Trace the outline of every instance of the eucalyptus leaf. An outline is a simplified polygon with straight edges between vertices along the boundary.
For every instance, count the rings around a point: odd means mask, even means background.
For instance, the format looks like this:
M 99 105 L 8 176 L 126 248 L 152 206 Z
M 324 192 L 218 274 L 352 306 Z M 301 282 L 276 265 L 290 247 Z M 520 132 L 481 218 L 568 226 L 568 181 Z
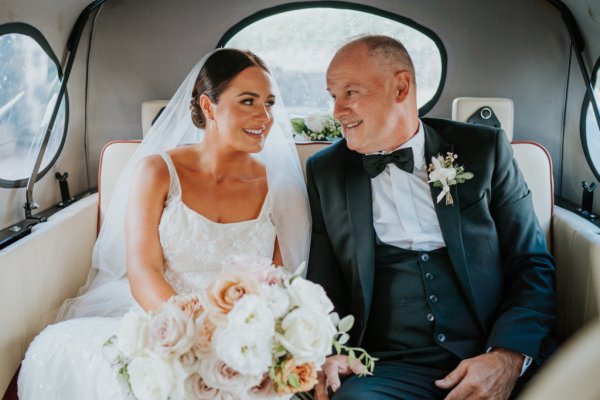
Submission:
M 354 319 L 353 315 L 348 315 L 339 321 L 338 328 L 339 332 L 345 333 L 349 331 L 352 327 L 354 324 Z

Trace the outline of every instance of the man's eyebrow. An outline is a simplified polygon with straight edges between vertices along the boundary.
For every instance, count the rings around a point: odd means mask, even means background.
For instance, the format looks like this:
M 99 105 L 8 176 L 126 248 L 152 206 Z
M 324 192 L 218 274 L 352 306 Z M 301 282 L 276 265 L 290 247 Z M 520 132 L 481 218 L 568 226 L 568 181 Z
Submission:
M 241 93 L 236 97 L 247 96 L 249 96 L 257 98 L 261 97 L 260 96 L 258 93 L 246 91 Z M 270 94 L 266 97 L 269 98 L 274 98 L 275 96 L 274 94 Z

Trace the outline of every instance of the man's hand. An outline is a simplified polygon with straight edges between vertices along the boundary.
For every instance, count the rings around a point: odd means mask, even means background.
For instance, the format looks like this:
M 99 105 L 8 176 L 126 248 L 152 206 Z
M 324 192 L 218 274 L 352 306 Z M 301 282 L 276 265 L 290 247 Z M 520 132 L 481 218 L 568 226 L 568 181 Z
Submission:
M 502 400 L 508 398 L 520 374 L 524 359 L 522 354 L 510 350 L 498 348 L 488 353 L 472 358 L 464 360 L 444 378 L 435 382 L 436 386 L 443 389 L 453 389 L 444 400 L 487 399 Z
M 341 377 L 353 374 L 363 374 L 368 373 L 365 366 L 355 359 L 351 362 L 348 356 L 342 355 L 328 356 L 322 367 L 322 371 L 318 372 L 318 382 L 315 387 L 315 395 L 316 400 L 328 400 L 327 386 L 331 388 L 333 392 L 337 391 L 341 385 L 340 377 Z

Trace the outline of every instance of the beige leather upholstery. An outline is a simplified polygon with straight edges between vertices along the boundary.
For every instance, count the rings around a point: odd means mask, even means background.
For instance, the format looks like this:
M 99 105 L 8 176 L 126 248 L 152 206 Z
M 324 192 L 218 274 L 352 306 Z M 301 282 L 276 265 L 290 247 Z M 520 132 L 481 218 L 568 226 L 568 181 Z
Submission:
M 101 154 L 100 159 L 98 181 L 98 194 L 99 198 L 98 205 L 98 228 L 102 225 L 106 208 L 111 197 L 120 174 L 123 168 L 138 146 L 141 141 L 114 141 L 107 144 L 104 148 Z
M 600 371 L 600 321 L 596 320 L 587 326 L 565 344 L 554 357 L 533 380 L 518 400 L 600 400 L 600 379 L 598 379 L 598 371 Z
M 37 225 L 31 234 L 8 247 L 0 251 L 0 322 L 0 394 L 4 392 L 18 367 L 33 337 L 53 319 L 53 311 L 57 309 L 66 298 L 74 296 L 85 281 L 90 267 L 92 250 L 96 237 L 97 197 L 93 195 L 83 199 L 50 217 L 48 222 Z
M 558 321 L 556 327 L 556 331 L 561 337 L 566 337 L 572 334 L 588 321 L 598 318 L 600 301 L 600 228 L 573 213 L 556 206 L 553 221 L 553 233 L 554 239 L 553 250 L 557 266 L 556 280 Z M 597 342 L 600 347 L 600 335 Z
M 169 100 L 153 100 L 151 101 L 147 101 L 142 103 L 141 113 L 142 129 L 142 137 L 145 137 L 147 133 L 152 125 L 152 122 L 162 108 L 166 106 Z
M 532 193 L 532 198 L 535 212 L 539 222 L 546 236 L 548 248 L 551 249 L 551 226 L 553 211 L 553 179 L 551 158 L 546 150 L 540 145 L 534 142 L 512 142 L 514 157 L 517 162 L 527 184 Z
M 489 106 L 495 113 L 510 141 L 512 141 L 513 136 L 514 118 L 514 105 L 511 99 L 501 98 L 491 98 L 462 97 L 454 99 L 452 106 L 452 119 L 457 121 L 466 122 L 471 115 L 480 108 L 484 106 Z
M 142 130 L 142 137 L 145 137 L 147 133 L 152 125 L 152 122 L 159 112 L 164 107 L 168 104 L 168 100 L 153 100 L 149 101 L 142 102 L 141 112 Z

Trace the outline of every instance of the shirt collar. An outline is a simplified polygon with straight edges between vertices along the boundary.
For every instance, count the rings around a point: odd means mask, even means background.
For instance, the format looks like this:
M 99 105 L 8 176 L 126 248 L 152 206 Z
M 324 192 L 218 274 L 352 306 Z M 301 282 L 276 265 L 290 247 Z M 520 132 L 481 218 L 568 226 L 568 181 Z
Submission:
M 419 122 L 419 127 L 417 133 L 404 143 L 397 148 L 389 152 L 385 151 L 381 151 L 371 154 L 388 154 L 394 151 L 404 148 L 412 148 L 415 165 L 414 164 L 415 168 L 419 169 L 423 169 L 425 163 L 424 146 L 424 128 L 420 119 Z

